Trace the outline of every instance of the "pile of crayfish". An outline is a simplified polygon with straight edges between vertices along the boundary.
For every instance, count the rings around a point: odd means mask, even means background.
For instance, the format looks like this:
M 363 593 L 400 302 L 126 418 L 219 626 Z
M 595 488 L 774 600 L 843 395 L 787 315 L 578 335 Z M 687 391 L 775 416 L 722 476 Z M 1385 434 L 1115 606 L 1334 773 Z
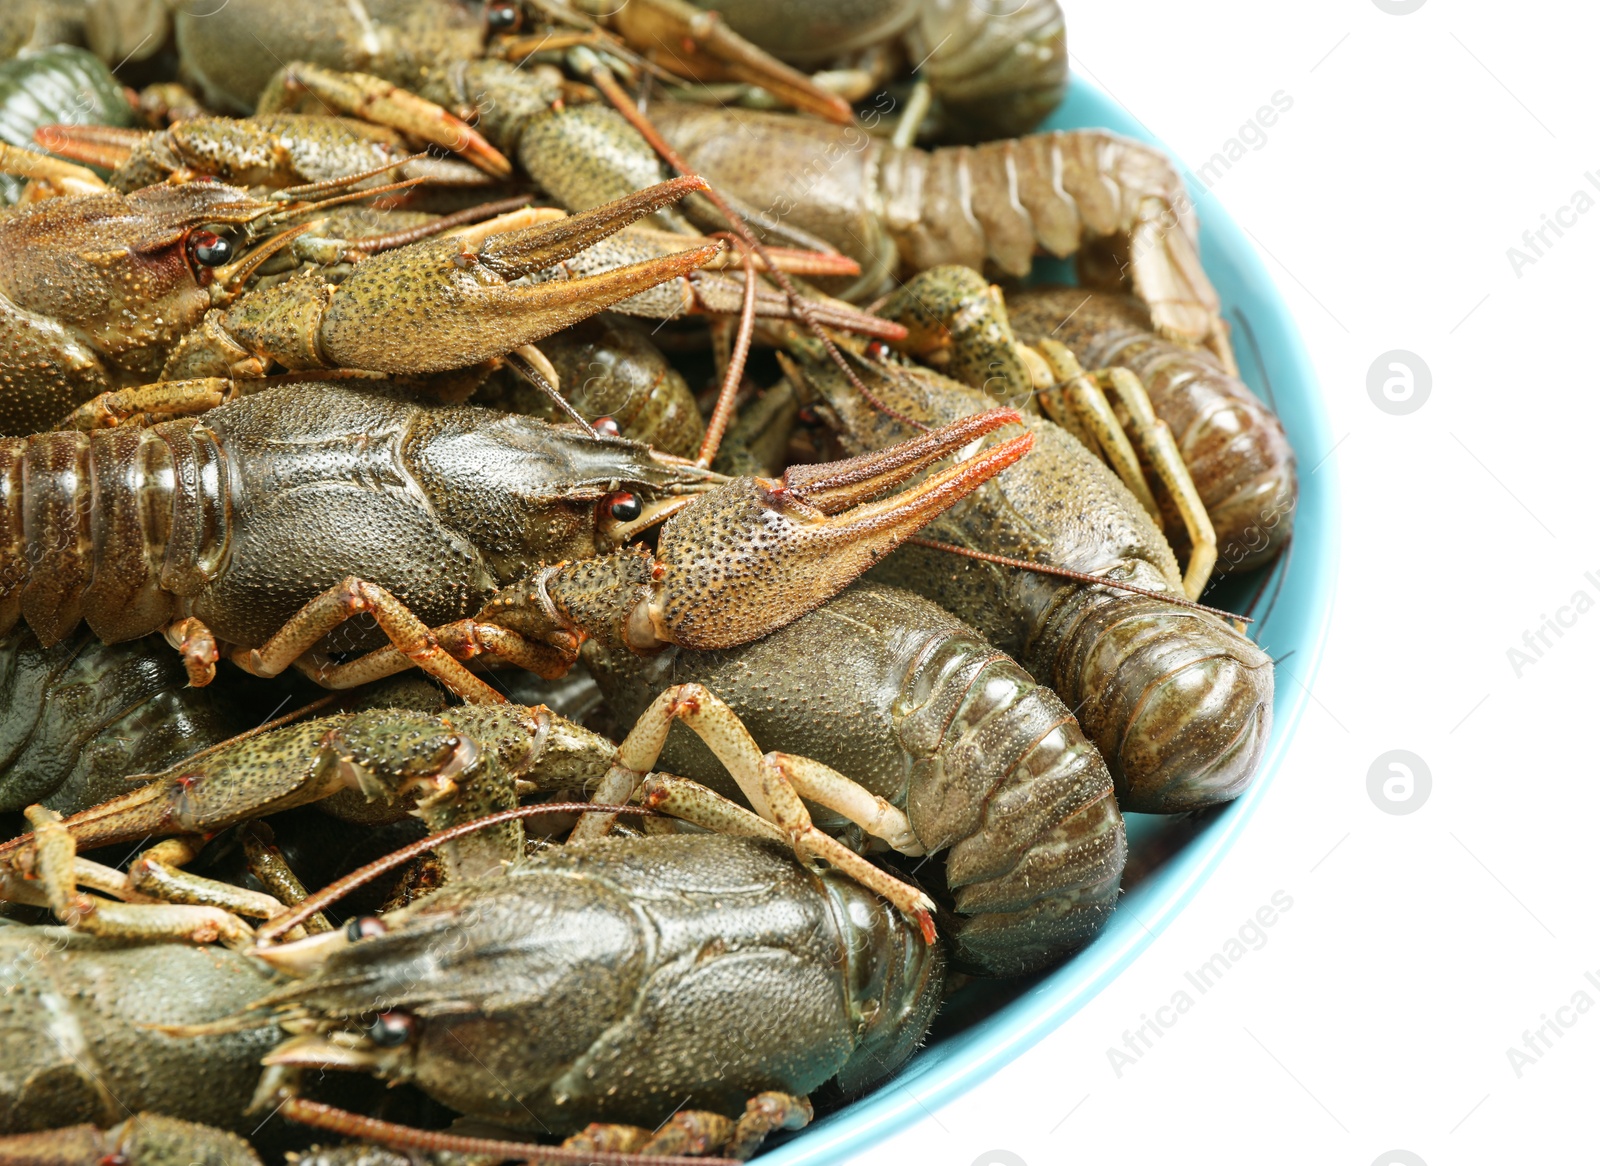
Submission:
M 1178 169 L 1158 151 L 1102 130 L 1033 132 L 1066 89 L 1065 29 L 1054 0 L 779 4 L 758 0 L 228 0 L 6 0 L 0 22 L 0 673 L 0 1164 L 651 1162 L 738 1158 L 891 1077 L 924 1039 L 946 994 L 1054 967 L 1095 937 L 1116 905 L 1128 852 L 1123 814 L 1199 815 L 1238 796 L 1254 778 L 1271 730 L 1273 667 L 1239 615 L 1201 601 L 1216 580 L 1259 574 L 1289 544 L 1296 462 L 1276 416 L 1241 383 Z M 1076 257 L 1079 287 L 1024 284 L 1039 256 Z

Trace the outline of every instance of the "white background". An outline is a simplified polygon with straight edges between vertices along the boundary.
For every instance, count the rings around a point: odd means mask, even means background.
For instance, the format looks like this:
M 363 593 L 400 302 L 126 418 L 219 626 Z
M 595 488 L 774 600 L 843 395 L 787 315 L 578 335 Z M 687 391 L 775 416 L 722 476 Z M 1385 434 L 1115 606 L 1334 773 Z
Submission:
M 1518 274 L 1506 252 L 1600 177 L 1600 92 L 1588 6 L 1428 2 L 1411 15 L 1387 15 L 1370 0 L 1287 4 L 1279 0 L 1067 2 L 1071 67 L 1129 108 L 1192 169 L 1203 165 L 1280 89 L 1294 106 L 1211 190 L 1256 243 L 1304 333 L 1331 417 L 1342 510 L 1341 564 L 1331 642 L 1287 761 L 1241 839 L 1183 915 L 1086 1008 L 993 1078 L 857 1160 L 971 1166 L 1059 1163 L 1325 1163 L 1343 1166 L 1600 1161 L 1594 1124 L 1600 1031 L 1600 933 L 1596 918 L 1595 657 L 1600 650 L 1600 607 L 1581 616 L 1518 678 L 1507 652 L 1581 590 L 1600 602 L 1600 547 L 1594 512 L 1599 205 Z M 1106 1053 L 1177 991 L 1279 889 L 1294 903 L 1253 951 L 1118 1078 Z M 1419 754 L 1433 774 L 1429 800 L 1406 817 L 1379 812 L 1367 792 L 1368 767 L 1391 748 Z M 1369 365 L 1393 348 L 1417 353 L 1432 372 L 1431 396 L 1407 417 L 1380 412 L 1366 392 Z M 1518 1076 L 1506 1053 L 1583 989 L 1596 1004 Z M 1301 683 L 1287 661 L 1277 683 Z

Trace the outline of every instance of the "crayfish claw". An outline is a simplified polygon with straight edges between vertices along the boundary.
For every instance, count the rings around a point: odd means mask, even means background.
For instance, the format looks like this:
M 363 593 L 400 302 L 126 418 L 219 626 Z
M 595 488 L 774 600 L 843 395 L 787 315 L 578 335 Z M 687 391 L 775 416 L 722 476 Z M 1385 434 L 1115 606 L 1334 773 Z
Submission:
M 334 293 L 312 344 L 299 354 L 278 354 L 279 362 L 300 367 L 337 367 L 406 374 L 449 371 L 492 359 L 538 340 L 667 281 L 687 275 L 720 254 L 724 244 L 713 242 L 576 278 L 513 282 L 558 265 L 656 210 L 706 186 L 703 178 L 688 176 L 660 184 L 583 213 L 499 233 L 430 239 L 364 259 Z M 248 319 L 243 311 L 232 313 L 227 325 L 234 336 L 267 340 L 284 314 L 299 310 L 290 290 L 274 301 L 275 287 L 256 299 Z M 392 331 L 374 325 L 389 318 L 408 321 L 409 343 L 396 346 Z
M 909 489 L 883 499 L 881 494 L 995 429 L 1020 420 L 1013 410 L 995 410 L 887 449 L 832 465 L 791 469 L 781 480 L 742 478 L 718 486 L 669 521 L 662 530 L 649 614 L 657 639 L 697 649 L 725 648 L 759 638 L 827 601 L 927 523 L 1027 453 L 1034 439 L 1026 433 L 985 449 L 950 468 L 933 473 Z

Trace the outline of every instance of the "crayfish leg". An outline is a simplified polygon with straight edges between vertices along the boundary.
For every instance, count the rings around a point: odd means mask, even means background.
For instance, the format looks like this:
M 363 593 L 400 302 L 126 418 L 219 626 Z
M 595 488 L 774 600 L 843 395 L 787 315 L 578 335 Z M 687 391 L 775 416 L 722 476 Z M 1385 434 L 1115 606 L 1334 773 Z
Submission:
M 718 834 L 763 838 L 780 842 L 787 841 L 787 835 L 776 825 L 745 807 L 694 781 L 668 774 L 658 774 L 648 776 L 641 787 L 640 803 L 645 807 Z M 645 819 L 647 831 L 652 820 Z
M 192 616 L 175 622 L 164 630 L 164 637 L 179 653 L 183 660 L 191 687 L 204 687 L 215 679 L 215 666 L 219 653 L 214 635 L 202 621 Z
M 328 106 L 374 123 L 383 125 L 458 154 L 494 177 L 509 178 L 513 170 L 510 162 L 470 125 L 438 105 L 378 77 L 358 72 L 340 72 L 304 62 L 292 62 L 275 74 L 258 101 L 258 114 L 301 108 L 301 94 L 308 95 L 315 101 L 310 112 L 325 112 Z
M 1144 476 L 1140 461 L 1154 471 L 1187 533 L 1191 550 L 1184 576 L 1184 590 L 1190 600 L 1198 599 L 1208 582 L 1217 559 L 1217 536 L 1191 473 L 1166 422 L 1157 415 L 1142 381 L 1129 368 L 1113 367 L 1085 373 L 1070 350 L 1059 342 L 1045 339 L 1036 346 L 1058 383 L 1038 394 L 1044 412 L 1073 433 L 1116 473 L 1159 526 L 1165 518 Z M 1116 395 L 1121 413 L 1112 406 L 1106 390 Z
M 30 1163 L 36 1166 L 78 1166 L 83 1163 L 144 1163 L 182 1161 L 211 1166 L 261 1166 L 261 1161 L 249 1143 L 236 1134 L 200 1124 L 175 1119 L 151 1112 L 139 1112 L 105 1131 L 91 1124 L 0 1136 L 0 1163 Z
M 798 1130 L 811 1122 L 814 1110 L 807 1098 L 777 1091 L 767 1091 L 750 1098 L 742 1115 L 736 1121 L 718 1113 L 699 1110 L 680 1110 L 654 1132 L 637 1126 L 609 1123 L 594 1123 L 562 1142 L 563 1148 L 599 1155 L 610 1153 L 694 1156 L 720 1153 L 739 1162 L 751 1159 L 769 1134 L 780 1129 Z
M 182 868 L 197 857 L 205 841 L 200 835 L 189 835 L 165 840 L 143 851 L 128 864 L 127 882 L 138 894 L 170 904 L 215 908 L 237 916 L 266 919 L 282 914 L 289 906 L 274 896 L 194 874 Z
M 814 1116 L 814 1110 L 808 1098 L 778 1091 L 765 1091 L 749 1099 L 745 1111 L 736 1124 L 734 1133 L 724 1150 L 727 1156 L 739 1160 L 746 1160 L 753 1156 L 768 1134 L 778 1130 L 799 1130 L 809 1124 Z
M 371 613 L 396 650 L 395 654 L 373 653 L 346 664 L 302 667 L 302 671 L 325 688 L 351 688 L 394 673 L 411 664 L 419 667 L 469 703 L 486 704 L 506 702 L 503 695 L 472 673 L 441 644 L 439 636 L 387 589 L 351 576 L 307 603 L 258 649 L 236 649 L 230 657 L 245 670 L 259 676 L 274 677 L 309 654 L 325 636 L 347 620 L 361 613 Z
M 176 939 L 203 944 L 218 940 L 240 950 L 254 946 L 254 932 L 234 914 L 215 906 L 159 903 L 122 903 L 78 891 L 76 843 L 58 814 L 41 806 L 31 806 L 24 812 L 34 828 L 34 872 L 55 915 L 68 927 L 105 938 Z
M 1191 548 L 1184 576 L 1184 591 L 1191 600 L 1198 599 L 1208 582 L 1217 560 L 1218 548 L 1214 527 L 1188 467 L 1185 463 L 1170 427 L 1155 412 L 1144 385 L 1130 369 L 1115 367 L 1095 372 L 1096 380 L 1116 393 L 1127 417 L 1127 428 L 1145 462 L 1151 466 L 1177 511 L 1188 535 Z
M 848 102 L 735 32 L 713 11 L 707 11 L 680 0 L 644 0 L 640 3 L 619 5 L 611 19 L 626 41 L 661 65 L 700 81 L 733 80 L 765 90 L 785 104 L 838 125 L 852 125 L 853 113 Z
M 809 759 L 777 753 L 764 754 L 735 712 L 705 686 L 692 683 L 668 687 L 640 716 L 624 740 L 593 798 L 595 804 L 618 805 L 626 802 L 658 758 L 675 719 L 699 736 L 728 770 L 759 817 L 773 824 L 802 860 L 821 858 L 917 920 L 925 934 L 931 932 L 933 903 L 923 892 L 887 873 L 816 827 L 800 797 L 803 793 L 899 848 L 922 852 L 905 814 L 832 769 Z M 731 823 L 735 833 L 770 836 L 713 798 L 687 796 L 682 787 L 660 782 L 649 794 L 656 808 L 668 801 L 689 820 L 711 830 Z M 572 833 L 572 840 L 598 839 L 609 830 L 615 815 L 586 813 Z
M 131 389 L 102 393 L 90 399 L 53 426 L 57 430 L 91 431 L 140 421 L 144 417 L 158 414 L 161 418 L 194 416 L 232 400 L 237 394 L 236 386 L 228 378 L 204 377 L 192 379 L 160 382 Z
M 1044 338 L 1032 347 L 1045 365 L 1047 385 L 1038 392 L 1037 398 L 1044 414 L 1068 431 L 1091 451 L 1098 453 L 1154 520 L 1160 522 L 1160 512 L 1128 436 L 1098 379 L 1085 371 L 1070 348 L 1056 340 Z

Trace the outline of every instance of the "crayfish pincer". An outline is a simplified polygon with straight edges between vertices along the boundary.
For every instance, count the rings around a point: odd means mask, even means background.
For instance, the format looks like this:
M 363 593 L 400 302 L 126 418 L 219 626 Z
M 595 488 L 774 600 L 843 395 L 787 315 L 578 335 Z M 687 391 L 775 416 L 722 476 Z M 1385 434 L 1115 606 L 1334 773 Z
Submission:
M 326 687 L 349 687 L 419 665 L 471 700 L 503 700 L 459 661 L 488 653 L 548 677 L 563 675 L 587 637 L 645 652 L 666 644 L 721 648 L 757 638 L 824 602 L 940 512 L 1023 456 L 1034 442 L 1027 433 L 989 448 L 886 499 L 883 494 L 1018 415 L 997 409 L 859 459 L 791 470 L 783 479 L 726 478 L 630 442 L 475 407 L 424 407 L 390 389 L 284 385 L 248 396 L 192 420 L 0 441 L 0 632 L 23 619 L 49 647 L 83 621 L 111 643 L 162 630 L 184 654 L 193 684 L 207 684 L 222 653 L 258 675 L 275 675 L 295 663 Z M 656 552 L 623 545 L 636 533 L 665 519 Z M 374 648 L 386 638 L 395 646 L 341 664 L 324 653 Z M 375 616 L 381 635 L 342 624 L 363 611 Z
M 835 1077 L 846 1092 L 859 1092 L 898 1069 L 924 1035 L 942 993 L 943 957 L 902 915 L 842 874 L 807 870 L 775 842 L 713 835 L 669 835 L 567 844 L 493 875 L 446 886 L 417 905 L 260 953 L 267 963 L 304 979 L 262 997 L 251 1010 L 263 1025 L 280 1021 L 299 1033 L 265 1057 L 267 1065 L 364 1071 L 392 1082 L 408 1082 L 462 1113 L 512 1128 L 571 1133 L 594 1121 L 656 1128 L 686 1110 L 709 1110 L 730 1156 L 747 1157 L 771 1128 L 802 1126 L 811 1116 L 805 1095 Z M 239 1027 L 242 1016 L 217 1027 Z

